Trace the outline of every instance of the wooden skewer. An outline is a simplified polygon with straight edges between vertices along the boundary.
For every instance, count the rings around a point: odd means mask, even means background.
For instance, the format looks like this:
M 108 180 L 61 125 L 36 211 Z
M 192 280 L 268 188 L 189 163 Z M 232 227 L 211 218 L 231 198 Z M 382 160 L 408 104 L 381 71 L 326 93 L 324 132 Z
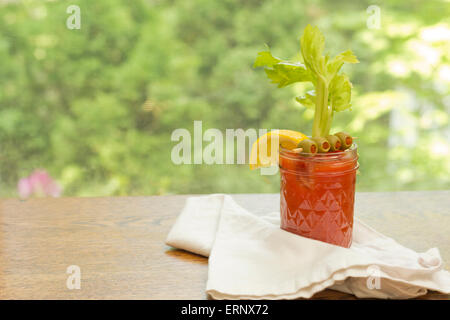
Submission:
M 295 148 L 291 150 L 295 153 L 301 153 L 303 150 L 303 148 Z

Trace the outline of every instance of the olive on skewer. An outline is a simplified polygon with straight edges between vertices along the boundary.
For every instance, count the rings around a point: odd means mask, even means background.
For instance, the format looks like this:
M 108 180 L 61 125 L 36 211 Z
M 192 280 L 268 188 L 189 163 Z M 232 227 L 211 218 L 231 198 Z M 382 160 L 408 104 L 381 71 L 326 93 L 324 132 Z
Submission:
M 349 148 L 352 144 L 353 142 L 353 138 L 348 134 L 344 132 L 339 132 L 334 134 L 334 136 L 336 136 L 340 139 L 341 143 L 341 147 L 340 148 L 341 150 L 345 150 Z
M 316 137 L 311 139 L 316 142 L 318 147 L 318 151 L 321 153 L 325 153 L 329 151 L 330 149 L 330 143 L 325 138 L 321 137 Z
M 318 149 L 318 146 L 316 142 L 310 139 L 304 139 L 298 143 L 297 148 L 302 148 L 304 153 L 310 153 L 314 154 L 317 153 Z
M 326 138 L 330 144 L 330 151 L 336 151 L 340 150 L 341 146 L 341 142 L 339 138 L 337 136 L 333 135 L 327 135 Z

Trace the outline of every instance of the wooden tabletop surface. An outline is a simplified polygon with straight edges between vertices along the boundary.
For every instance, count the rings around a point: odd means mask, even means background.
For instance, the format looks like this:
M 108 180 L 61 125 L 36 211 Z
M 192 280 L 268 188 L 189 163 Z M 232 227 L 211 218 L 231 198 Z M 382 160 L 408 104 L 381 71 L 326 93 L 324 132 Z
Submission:
M 0 199 L 0 299 L 206 299 L 205 288 L 207 277 L 207 259 L 190 253 L 168 247 L 164 241 L 169 230 L 185 202 L 187 195 L 138 197 L 34 199 L 23 201 L 12 199 Z M 371 226 L 406 246 L 418 251 L 424 251 L 432 247 L 438 247 L 445 263 L 444 267 L 450 270 L 450 191 L 373 193 L 356 193 L 355 215 Z M 257 214 L 263 214 L 279 209 L 279 195 L 273 194 L 245 195 L 232 195 L 239 204 Z M 67 268 L 71 265 L 79 266 L 81 271 L 81 288 L 72 290 L 67 289 Z M 313 298 L 353 299 L 353 296 L 326 289 Z M 434 299 L 449 299 L 449 296 L 431 292 L 421 298 Z

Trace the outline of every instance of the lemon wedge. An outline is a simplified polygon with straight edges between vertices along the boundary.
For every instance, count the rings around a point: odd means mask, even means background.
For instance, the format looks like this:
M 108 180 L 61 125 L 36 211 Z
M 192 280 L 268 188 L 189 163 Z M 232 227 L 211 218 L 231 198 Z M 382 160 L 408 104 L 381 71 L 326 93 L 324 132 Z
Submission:
M 298 143 L 303 140 L 308 138 L 304 133 L 291 130 L 273 130 L 260 137 L 252 146 L 250 160 L 250 169 L 255 169 L 263 167 L 269 167 L 278 163 L 279 151 L 280 144 L 284 148 L 291 150 L 297 147 Z

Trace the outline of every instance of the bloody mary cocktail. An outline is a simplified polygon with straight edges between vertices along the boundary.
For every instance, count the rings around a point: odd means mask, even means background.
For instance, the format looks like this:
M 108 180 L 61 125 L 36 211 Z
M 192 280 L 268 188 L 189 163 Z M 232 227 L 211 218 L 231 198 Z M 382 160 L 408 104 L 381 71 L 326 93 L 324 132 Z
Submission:
M 350 49 L 333 56 L 325 52 L 325 38 L 318 28 L 307 24 L 300 39 L 300 52 L 303 60 L 295 62 L 278 58 L 272 54 L 269 47 L 258 53 L 254 66 L 263 67 L 268 78 L 280 88 L 302 82 L 311 84 L 314 88 L 295 98 L 297 102 L 315 113 L 312 125 L 312 133 L 309 137 L 300 131 L 286 130 L 276 130 L 262 136 L 253 144 L 250 159 L 250 168 L 255 169 L 279 163 L 281 179 L 281 228 L 292 233 L 348 248 L 352 242 L 354 196 L 358 155 L 352 135 L 343 131 L 332 133 L 332 123 L 335 113 L 351 110 L 352 83 L 347 75 L 340 70 L 345 63 L 354 64 L 360 62 Z
M 352 240 L 354 198 L 356 174 L 358 164 L 357 147 L 353 147 L 344 151 L 317 154 L 297 153 L 281 148 L 279 159 L 281 182 L 280 194 L 281 202 L 280 208 L 281 218 L 281 229 L 306 237 L 345 247 L 350 247 Z

